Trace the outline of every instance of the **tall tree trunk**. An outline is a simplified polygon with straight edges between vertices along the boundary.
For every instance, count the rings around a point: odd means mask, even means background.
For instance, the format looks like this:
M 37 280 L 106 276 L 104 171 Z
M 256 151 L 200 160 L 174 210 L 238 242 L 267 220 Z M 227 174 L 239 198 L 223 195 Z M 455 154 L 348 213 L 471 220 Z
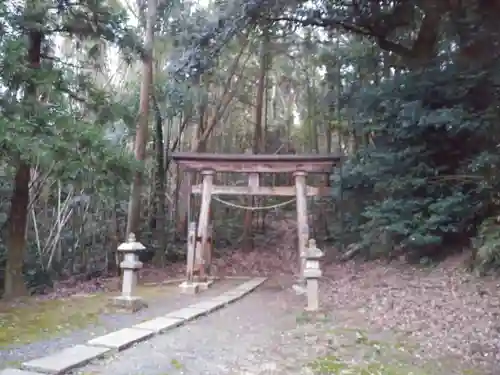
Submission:
M 4 289 L 4 298 L 13 298 L 25 295 L 27 294 L 27 289 L 24 281 L 23 272 L 24 255 L 26 244 L 26 230 L 29 199 L 30 165 L 23 161 L 19 161 L 15 177 L 14 189 L 11 201 L 11 208 L 10 208 L 8 232 L 9 233 L 6 271 Z
M 144 47 L 145 53 L 143 60 L 142 80 L 140 91 L 139 117 L 136 131 L 136 135 L 134 149 L 136 159 L 142 162 L 145 160 L 146 152 L 146 146 L 148 139 L 148 126 L 149 102 L 153 77 L 153 54 L 154 32 L 154 26 L 156 18 L 157 0 L 148 0 L 148 14 L 146 26 L 146 31 Z M 130 195 L 126 232 L 128 236 L 132 232 L 137 233 L 140 227 L 140 220 L 141 194 L 143 182 L 143 174 L 141 170 L 135 172 Z
M 155 211 L 153 217 L 154 224 L 153 227 L 153 235 L 154 241 L 157 246 L 154 259 L 155 265 L 164 266 L 165 254 L 166 235 L 165 231 L 166 211 L 165 206 L 166 184 L 166 176 L 164 150 L 163 122 L 158 103 L 155 96 L 153 95 L 153 99 L 155 118 L 155 146 L 156 164 L 155 195 Z
M 108 270 L 107 268 L 108 273 L 113 274 L 120 275 L 120 270 L 119 263 L 120 261 L 117 249 L 119 245 L 120 241 L 120 233 L 118 219 L 119 203 L 118 194 L 118 190 L 116 184 L 113 188 L 113 204 L 111 216 L 111 224 L 109 229 L 110 231 L 109 235 L 110 239 L 111 247 L 109 250 L 109 255 Z
M 8 241 L 7 245 L 8 249 L 4 289 L 4 298 L 12 298 L 22 296 L 28 293 L 24 280 L 23 273 L 24 254 L 26 245 L 26 231 L 28 216 L 28 208 L 30 196 L 29 185 L 31 177 L 30 170 L 30 165 L 23 160 L 21 155 L 18 155 L 19 159 L 15 176 L 14 186 L 8 222 Z M 39 69 L 41 61 L 41 48 L 44 36 L 39 30 L 30 30 L 28 35 L 29 41 L 28 54 L 27 58 L 31 69 Z M 37 100 L 37 89 L 36 84 L 33 79 L 29 79 L 26 86 L 26 91 L 25 98 L 26 102 L 33 101 L 32 106 Z
M 268 142 L 269 126 L 270 118 L 269 110 L 269 106 L 271 102 L 270 88 L 272 84 L 272 79 L 269 74 L 266 74 L 265 86 L 264 95 L 264 99 L 263 131 L 263 135 L 261 144 L 261 148 L 262 152 L 267 153 L 268 151 L 267 146 Z M 257 211 L 258 215 L 259 230 L 265 233 L 265 218 L 269 211 L 259 210 L 261 211 Z M 272 64 L 272 58 L 271 54 L 268 54 L 267 67 L 267 72 L 269 72 L 271 68 Z M 264 177 L 262 179 L 264 184 L 268 183 Z
M 259 76 L 256 96 L 255 119 L 255 123 L 253 145 L 253 153 L 256 154 L 261 153 L 264 142 L 264 138 L 263 134 L 264 130 L 263 125 L 264 102 L 266 83 L 267 64 L 268 56 L 269 30 L 266 28 L 263 33 L 263 38 L 261 43 Z M 244 223 L 243 244 L 244 249 L 249 250 L 252 248 L 253 217 L 253 211 L 247 210 L 245 213 Z M 250 196 L 248 200 L 248 205 L 252 207 L 255 201 L 256 201 L 253 196 Z
M 307 84 L 306 85 L 307 107 L 306 122 L 308 130 L 309 145 L 311 150 L 315 153 L 319 153 L 318 126 L 316 119 L 317 119 L 317 99 L 316 94 L 314 90 L 314 74 L 308 66 L 305 71 L 306 80 Z

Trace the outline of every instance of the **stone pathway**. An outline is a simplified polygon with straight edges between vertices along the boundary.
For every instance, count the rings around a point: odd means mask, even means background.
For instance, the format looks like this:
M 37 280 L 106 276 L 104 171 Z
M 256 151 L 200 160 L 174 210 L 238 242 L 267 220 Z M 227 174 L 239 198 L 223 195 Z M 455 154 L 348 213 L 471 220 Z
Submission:
M 265 278 L 254 278 L 216 297 L 209 298 L 179 310 L 174 311 L 144 322 L 95 338 L 82 345 L 75 345 L 44 357 L 21 363 L 22 371 L 15 369 L 4 369 L 0 375 L 28 375 L 36 373 L 55 374 L 63 374 L 89 362 L 125 349 L 136 343 L 147 339 L 183 324 L 191 320 L 211 312 L 241 298 L 252 291 L 265 281 Z
M 4 348 L 0 351 L 0 370 L 6 367 L 14 367 L 23 361 L 31 360 L 50 353 L 56 352 L 70 346 L 83 343 L 95 337 L 139 323 L 145 320 L 150 319 L 187 306 L 201 299 L 217 296 L 228 291 L 244 281 L 241 279 L 225 279 L 215 282 L 212 287 L 207 290 L 195 295 L 182 294 L 178 293 L 159 298 L 155 298 L 154 303 L 150 303 L 149 307 L 133 314 L 111 313 L 102 314 L 99 318 L 99 324 L 89 326 L 84 329 L 79 329 L 65 334 L 36 341 L 29 344 L 20 345 Z
M 293 346 L 294 355 L 288 358 L 288 353 L 283 357 L 277 351 L 282 344 L 286 346 L 293 328 L 296 327 L 297 311 L 288 309 L 289 305 L 284 299 L 285 295 L 292 298 L 293 290 L 269 289 L 264 285 L 253 293 L 238 302 L 205 317 L 191 322 L 180 329 L 169 331 L 124 351 L 108 357 L 102 361 L 90 364 L 75 372 L 75 375 L 169 375 L 276 375 L 280 374 L 293 375 L 292 366 L 300 375 L 304 358 L 295 351 L 301 347 Z
M 225 308 L 193 321 L 178 329 L 170 330 L 138 344 L 122 352 L 116 352 L 101 361 L 94 362 L 75 371 L 71 375 L 314 375 L 356 375 L 360 374 L 373 375 L 485 375 L 490 373 L 470 366 L 464 367 L 454 358 L 435 359 L 416 341 L 393 330 L 382 330 L 366 324 L 366 314 L 355 310 L 343 311 L 331 305 L 324 305 L 326 312 L 312 315 L 304 312 L 305 297 L 296 295 L 289 280 L 275 282 L 275 278 L 271 278 L 249 296 Z
M 39 375 L 39 373 L 78 375 L 314 375 L 346 375 L 350 374 L 383 375 L 493 375 L 499 372 L 488 372 L 472 366 L 464 366 L 454 357 L 434 358 L 426 348 L 404 332 L 378 328 L 367 322 L 367 312 L 362 309 L 342 309 L 338 303 L 332 304 L 322 301 L 326 312 L 312 315 L 303 313 L 305 298 L 294 293 L 291 278 L 273 277 L 248 296 L 223 308 L 230 300 L 241 297 L 250 287 L 254 288 L 263 279 L 255 279 L 216 297 L 207 298 L 187 308 L 183 308 L 123 330 L 91 340 L 85 344 L 50 357 L 24 363 L 25 373 L 14 370 L 0 372 L 0 375 Z M 76 358 L 80 367 L 74 367 Z

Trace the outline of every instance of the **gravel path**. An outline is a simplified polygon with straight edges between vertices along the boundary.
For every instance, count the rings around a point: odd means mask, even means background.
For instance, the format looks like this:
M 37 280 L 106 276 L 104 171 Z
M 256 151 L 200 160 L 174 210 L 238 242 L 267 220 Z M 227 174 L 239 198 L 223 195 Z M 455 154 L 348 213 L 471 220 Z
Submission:
M 99 319 L 99 324 L 51 338 L 42 340 L 25 345 L 16 346 L 9 348 L 0 350 L 0 369 L 15 365 L 18 363 L 47 355 L 56 352 L 72 345 L 84 343 L 93 337 L 105 334 L 112 331 L 128 327 L 148 319 L 156 317 L 189 305 L 197 301 L 203 300 L 210 297 L 219 295 L 243 282 L 242 280 L 234 280 L 227 279 L 218 281 L 208 290 L 196 295 L 176 294 L 157 301 L 146 309 L 144 309 L 134 314 L 119 313 L 117 314 L 103 314 Z
M 99 374 L 120 375 L 167 375 L 183 374 L 187 375 L 260 374 L 277 374 L 277 368 L 288 367 L 289 361 L 296 362 L 299 358 L 285 359 L 276 357 L 277 353 L 272 351 L 278 343 L 285 342 L 287 337 L 296 324 L 297 313 L 287 309 L 286 297 L 290 298 L 292 292 L 284 291 L 263 286 L 245 298 L 225 308 L 145 342 L 109 358 L 91 364 L 78 371 L 79 375 Z M 287 371 L 282 374 L 293 374 L 293 372 Z
M 370 317 L 376 310 L 372 307 L 371 313 L 363 309 L 346 309 L 338 303 L 334 304 L 325 301 L 326 313 L 308 315 L 303 312 L 304 297 L 295 295 L 289 279 L 281 280 L 271 279 L 250 295 L 223 309 L 142 343 L 106 359 L 94 362 L 77 371 L 74 375 L 290 375 L 339 374 L 444 375 L 484 375 L 499 374 L 494 368 L 487 369 L 469 358 L 464 362 L 462 358 L 458 358 L 444 346 L 427 347 L 424 337 L 410 337 L 407 333 L 374 324 Z M 326 292 L 327 286 L 323 283 L 322 287 Z

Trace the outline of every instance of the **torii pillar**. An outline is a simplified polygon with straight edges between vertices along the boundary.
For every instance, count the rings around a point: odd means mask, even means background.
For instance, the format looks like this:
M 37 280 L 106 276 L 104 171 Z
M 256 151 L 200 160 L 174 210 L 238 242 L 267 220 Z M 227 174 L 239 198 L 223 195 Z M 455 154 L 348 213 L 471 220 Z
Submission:
M 306 250 L 309 235 L 308 231 L 307 208 L 307 200 L 306 183 L 307 173 L 304 171 L 296 171 L 293 175 L 295 181 L 296 199 L 297 221 L 298 245 L 300 268 L 300 282 L 304 282 L 303 273 L 305 266 L 305 259 L 303 256 Z
M 199 282 L 207 282 L 207 269 L 210 265 L 205 263 L 212 257 L 207 253 L 211 251 L 209 241 L 209 217 L 212 191 L 214 175 L 214 170 L 201 170 L 202 180 L 202 193 L 200 211 L 198 223 L 195 253 L 195 268 L 199 270 Z

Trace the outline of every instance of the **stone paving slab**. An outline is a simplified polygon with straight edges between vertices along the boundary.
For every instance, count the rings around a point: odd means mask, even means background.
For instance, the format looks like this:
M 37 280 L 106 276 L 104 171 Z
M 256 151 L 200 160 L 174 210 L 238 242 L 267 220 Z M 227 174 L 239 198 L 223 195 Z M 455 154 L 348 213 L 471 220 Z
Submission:
M 235 299 L 241 296 L 244 292 L 244 290 L 233 290 L 226 292 L 220 295 L 221 297 L 224 296 L 228 296 Z
M 225 304 L 228 304 L 237 300 L 241 298 L 254 290 L 266 281 L 266 278 L 260 277 L 248 281 L 216 297 L 210 299 L 210 301 L 214 301 Z
M 229 303 L 239 300 L 246 294 L 242 291 L 236 291 L 234 292 L 228 292 L 221 295 L 220 296 L 221 299 L 226 299 L 228 304 Z
M 266 281 L 266 278 L 255 278 L 245 282 L 234 288 L 233 288 L 223 294 L 240 293 L 246 293 L 250 292 L 259 286 Z
M 234 295 L 232 296 L 226 296 L 228 295 L 222 296 L 221 294 L 221 296 L 211 299 L 211 301 L 216 302 L 221 304 L 221 307 L 224 307 L 234 301 L 235 301 L 236 297 Z
M 88 345 L 108 348 L 118 350 L 122 350 L 136 343 L 147 339 L 154 335 L 154 331 L 150 330 L 130 328 L 125 328 L 96 338 L 91 340 L 87 342 Z
M 143 329 L 147 330 L 152 331 L 156 334 L 159 334 L 183 324 L 185 320 L 174 318 L 159 317 L 152 319 L 139 324 L 133 326 L 132 328 L 139 329 Z
M 172 312 L 168 314 L 164 315 L 164 317 L 181 319 L 184 321 L 189 321 L 201 316 L 207 313 L 207 309 L 194 308 L 190 306 L 189 307 L 183 308 L 179 310 Z
M 1 371 L 0 370 L 0 375 L 40 375 L 42 374 L 38 373 L 30 371 L 26 371 L 18 369 L 12 369 L 8 368 Z
M 210 300 L 208 301 L 203 301 L 199 303 L 190 306 L 191 308 L 202 309 L 206 311 L 208 313 L 212 312 L 218 309 L 223 307 L 226 303 L 224 301 Z
M 22 363 L 22 369 L 30 371 L 38 372 L 57 375 L 83 365 L 110 352 L 110 349 L 101 347 L 96 347 L 84 345 L 76 345 L 74 346 L 48 356 Z
M 246 282 L 231 290 L 234 291 L 238 291 L 242 290 L 247 291 L 251 291 L 266 281 L 266 278 L 260 277 L 259 278 L 255 278 Z

